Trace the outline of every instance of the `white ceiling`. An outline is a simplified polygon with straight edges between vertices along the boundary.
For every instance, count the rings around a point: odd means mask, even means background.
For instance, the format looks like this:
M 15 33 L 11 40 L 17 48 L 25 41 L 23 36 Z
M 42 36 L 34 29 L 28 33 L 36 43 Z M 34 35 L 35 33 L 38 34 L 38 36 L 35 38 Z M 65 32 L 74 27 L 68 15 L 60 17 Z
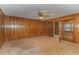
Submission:
M 71 14 L 78 13 L 79 13 L 79 4 L 0 4 L 0 7 L 6 15 L 9 15 L 22 17 L 36 19 L 37 17 L 35 16 L 38 16 L 37 11 L 37 10 L 42 11 L 48 11 L 50 13 L 50 17 L 48 17 L 48 19 L 53 18 L 59 17 Z

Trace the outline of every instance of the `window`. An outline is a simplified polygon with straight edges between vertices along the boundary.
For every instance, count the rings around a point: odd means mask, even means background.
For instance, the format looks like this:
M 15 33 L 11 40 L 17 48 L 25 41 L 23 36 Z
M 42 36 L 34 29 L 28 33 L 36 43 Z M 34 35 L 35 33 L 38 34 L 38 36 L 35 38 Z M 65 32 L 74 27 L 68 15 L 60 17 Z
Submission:
M 73 31 L 73 26 L 72 22 L 65 22 L 64 25 L 64 31 Z

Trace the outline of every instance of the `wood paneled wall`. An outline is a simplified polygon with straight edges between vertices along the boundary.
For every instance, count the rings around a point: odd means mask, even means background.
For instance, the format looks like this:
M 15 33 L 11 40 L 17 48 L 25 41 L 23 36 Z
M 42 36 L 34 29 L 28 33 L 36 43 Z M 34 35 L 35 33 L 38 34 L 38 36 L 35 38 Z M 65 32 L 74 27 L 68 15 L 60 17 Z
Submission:
M 19 17 L 11 16 L 4 16 L 5 22 L 5 40 L 12 40 L 24 38 L 29 37 L 35 36 L 44 35 L 46 34 L 45 26 L 46 22 L 38 20 L 33 20 Z
M 5 27 L 3 27 L 4 23 L 3 15 L 1 13 L 0 15 L 0 48 L 2 46 L 5 41 L 4 39 L 5 39 L 4 35 L 5 33 L 4 34 L 5 30 L 4 32 Z
M 74 33 L 75 38 L 75 42 L 79 43 L 79 13 L 76 17 L 76 20 L 74 22 L 75 26 L 74 24 L 75 28 L 75 35 Z
M 59 36 L 63 37 L 63 33 L 65 34 L 63 31 L 62 25 L 63 27 L 63 22 L 65 22 L 67 20 L 73 20 L 73 22 L 74 26 L 73 24 L 74 28 L 73 30 L 75 31 L 71 34 L 73 35 L 73 40 L 75 43 L 79 43 L 79 13 L 75 14 L 74 14 L 61 17 L 53 19 L 49 19 L 48 22 L 56 22 L 56 21 L 61 23 L 61 28 L 60 26 L 61 30 L 61 35 Z M 61 38 L 63 39 L 65 38 Z M 67 38 L 67 40 L 68 40 L 68 39 Z
M 24 18 L 20 17 L 12 16 L 4 15 L 4 14 L 0 8 L 0 48 L 2 46 L 5 41 L 13 40 L 20 39 L 21 39 L 34 36 L 47 35 L 47 22 L 45 21 L 37 20 Z

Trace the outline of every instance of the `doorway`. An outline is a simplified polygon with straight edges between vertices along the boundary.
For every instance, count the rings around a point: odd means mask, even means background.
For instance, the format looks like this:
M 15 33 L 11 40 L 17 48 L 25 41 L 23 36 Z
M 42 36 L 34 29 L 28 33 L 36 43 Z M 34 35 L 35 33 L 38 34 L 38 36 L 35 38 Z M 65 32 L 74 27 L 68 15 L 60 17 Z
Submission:
M 53 28 L 54 26 L 54 39 L 58 41 L 59 41 L 61 33 L 60 35 L 60 27 L 61 23 L 59 21 L 55 21 L 54 24 Z
M 53 37 L 53 22 L 48 22 L 48 35 L 52 37 Z

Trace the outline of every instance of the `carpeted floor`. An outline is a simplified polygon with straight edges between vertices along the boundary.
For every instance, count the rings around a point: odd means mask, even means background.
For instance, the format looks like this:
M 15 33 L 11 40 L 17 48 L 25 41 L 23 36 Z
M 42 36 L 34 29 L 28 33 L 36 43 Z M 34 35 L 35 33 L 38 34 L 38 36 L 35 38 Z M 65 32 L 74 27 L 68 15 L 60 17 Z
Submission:
M 67 55 L 74 54 L 72 55 L 76 54 L 74 55 L 79 54 L 79 44 L 73 43 L 67 41 L 63 41 L 59 42 L 59 41 L 55 39 L 57 38 L 54 38 L 47 36 L 37 36 L 39 37 L 34 37 L 17 40 L 14 40 L 6 42 L 5 43 L 1 49 L 0 52 L 1 55 L 5 54 L 3 55 L 64 55 L 62 54 Z

